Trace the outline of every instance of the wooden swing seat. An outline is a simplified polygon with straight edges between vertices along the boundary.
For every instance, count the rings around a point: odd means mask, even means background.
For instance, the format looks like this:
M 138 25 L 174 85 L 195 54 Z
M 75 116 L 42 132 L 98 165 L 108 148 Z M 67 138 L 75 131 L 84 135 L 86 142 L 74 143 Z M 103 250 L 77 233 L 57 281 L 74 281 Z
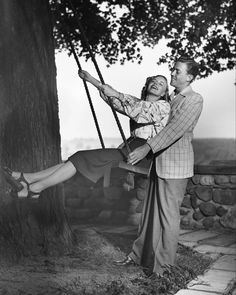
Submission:
M 112 168 L 119 168 L 125 170 L 129 172 L 133 172 L 133 173 L 142 175 L 148 177 L 150 173 L 152 164 L 152 162 L 151 162 L 149 167 L 147 168 L 132 165 L 127 163 L 123 161 L 119 161 L 121 162 L 111 164 L 106 171 L 105 175 L 104 173 L 103 187 L 109 187 L 110 185 L 111 172 Z

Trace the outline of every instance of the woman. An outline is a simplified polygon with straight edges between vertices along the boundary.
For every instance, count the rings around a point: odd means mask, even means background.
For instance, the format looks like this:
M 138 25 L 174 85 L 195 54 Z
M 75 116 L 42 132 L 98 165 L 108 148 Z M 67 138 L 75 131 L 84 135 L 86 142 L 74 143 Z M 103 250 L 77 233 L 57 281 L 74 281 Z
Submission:
M 130 148 L 132 150 L 139 146 L 143 145 L 146 141 L 160 132 L 166 124 L 170 113 L 169 97 L 167 80 L 164 76 L 160 75 L 148 78 L 142 92 L 142 98 L 141 100 L 133 96 L 120 93 L 107 84 L 103 85 L 86 71 L 79 71 L 79 77 L 95 86 L 100 92 L 101 97 L 108 103 L 113 105 L 116 110 L 132 119 L 131 130 L 131 136 L 127 141 Z M 44 170 L 38 172 L 30 173 L 14 172 L 8 168 L 4 168 L 4 172 L 7 180 L 14 187 L 17 192 L 18 197 L 23 198 L 38 198 L 41 192 L 46 189 L 69 179 L 77 173 L 80 173 L 95 183 L 103 176 L 107 169 L 121 161 L 127 160 L 128 154 L 125 147 L 114 149 L 100 149 L 79 151 L 69 157 L 67 161 Z M 147 159 L 143 159 L 139 164 L 145 166 Z

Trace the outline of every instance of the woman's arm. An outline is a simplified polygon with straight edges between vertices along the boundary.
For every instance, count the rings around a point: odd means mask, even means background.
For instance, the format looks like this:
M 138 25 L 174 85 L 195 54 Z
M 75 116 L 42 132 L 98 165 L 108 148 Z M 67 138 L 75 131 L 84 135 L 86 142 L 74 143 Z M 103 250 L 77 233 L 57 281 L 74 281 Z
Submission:
M 94 86 L 99 90 L 100 90 L 100 88 L 102 85 L 102 83 L 91 75 L 86 71 L 82 70 L 79 70 L 78 73 L 80 78 L 90 83 Z
M 100 91 L 100 95 L 103 100 L 108 104 L 112 104 L 115 110 L 122 114 L 127 116 L 127 114 L 125 112 L 124 108 L 122 104 L 118 99 L 114 97 L 109 97 L 108 99 L 108 97 L 104 95 L 104 93 Z
M 84 80 L 90 83 L 96 87 L 100 91 L 100 95 L 105 102 L 109 104 L 112 104 L 117 111 L 129 117 L 134 120 L 138 123 L 160 123 L 164 117 L 169 115 L 170 107 L 168 103 L 164 101 L 150 102 L 144 101 L 133 96 L 120 93 L 109 85 L 107 84 L 103 84 L 98 80 L 92 76 L 87 72 L 83 70 L 79 71 L 79 76 Z
M 167 120 L 170 112 L 170 104 L 167 102 L 163 100 L 155 101 L 157 102 L 152 102 L 144 101 L 130 95 L 124 95 L 124 100 L 122 103 L 125 112 L 127 116 L 128 116 L 138 123 L 155 123 L 155 125 L 162 123 Z
M 81 79 L 82 79 L 90 83 L 94 86 L 106 96 L 111 97 L 115 97 L 115 98 L 119 97 L 120 93 L 116 90 L 107 84 L 103 84 L 98 80 L 91 75 L 86 71 L 82 70 L 81 69 L 78 73 Z
M 90 83 L 98 89 L 100 93 L 101 98 L 108 104 L 112 104 L 115 109 L 116 110 L 121 113 L 125 115 L 127 115 L 126 114 L 120 101 L 117 97 L 121 94 L 110 86 L 106 84 L 103 85 L 101 82 L 89 74 L 87 71 L 82 70 L 78 72 L 78 73 L 81 79 L 82 79 Z

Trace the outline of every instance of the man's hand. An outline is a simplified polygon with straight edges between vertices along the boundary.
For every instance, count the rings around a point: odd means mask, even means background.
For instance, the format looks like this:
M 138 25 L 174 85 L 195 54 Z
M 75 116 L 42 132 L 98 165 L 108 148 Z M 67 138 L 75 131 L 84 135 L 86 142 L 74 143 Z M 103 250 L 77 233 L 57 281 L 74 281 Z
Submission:
M 149 145 L 147 144 L 145 144 L 137 148 L 128 155 L 128 163 L 134 165 L 140 161 L 144 158 L 145 158 L 145 157 L 151 149 Z

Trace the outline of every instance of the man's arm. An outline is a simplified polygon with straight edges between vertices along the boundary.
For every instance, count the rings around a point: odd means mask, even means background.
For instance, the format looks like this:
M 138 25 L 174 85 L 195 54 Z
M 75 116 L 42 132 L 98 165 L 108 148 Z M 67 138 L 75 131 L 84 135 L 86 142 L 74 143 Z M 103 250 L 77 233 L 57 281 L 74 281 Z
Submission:
M 166 126 L 162 130 L 160 133 L 148 141 L 148 143 L 152 149 L 153 153 L 155 153 L 163 149 L 168 147 L 181 137 L 184 136 L 183 135 L 200 115 L 202 110 L 203 105 L 203 101 L 202 96 L 198 95 L 191 98 L 195 101 L 191 102 L 187 101 L 185 105 L 178 111 L 174 115 Z
M 190 103 L 187 102 L 180 110 L 176 112 L 169 122 L 161 131 L 161 132 L 151 139 L 145 144 L 143 146 L 139 147 L 129 154 L 128 161 L 132 164 L 136 164 L 146 156 L 151 149 L 153 153 L 155 153 L 169 146 L 181 137 L 189 128 L 198 117 L 199 117 L 202 110 L 203 102 L 202 96 L 198 95 L 193 97 L 194 101 Z

